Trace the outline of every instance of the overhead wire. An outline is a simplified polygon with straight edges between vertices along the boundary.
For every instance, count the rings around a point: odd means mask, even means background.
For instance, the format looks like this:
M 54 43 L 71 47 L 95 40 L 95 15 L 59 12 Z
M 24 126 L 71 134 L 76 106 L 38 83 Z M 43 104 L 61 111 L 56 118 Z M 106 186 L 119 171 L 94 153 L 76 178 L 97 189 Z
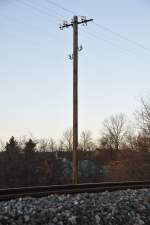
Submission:
M 121 51 L 121 53 L 133 55 L 139 58 L 139 57 L 136 53 L 131 51 L 131 50 L 124 48 L 121 47 L 112 41 L 96 35 L 88 31 L 83 30 L 84 34 L 85 34 L 89 37 L 91 37 L 98 40 L 101 40 L 111 45 L 111 46 L 116 48 Z M 149 63 L 150 62 L 150 58 L 146 57 L 142 58 L 144 57 L 141 58 L 144 59 L 146 63 Z
M 1 17 L 5 17 L 6 18 L 11 22 L 21 24 L 21 25 L 33 28 L 37 30 L 37 29 L 40 30 L 40 26 L 34 24 L 34 25 L 31 23 L 26 22 L 22 20 L 19 20 L 21 19 L 16 17 L 12 17 L 2 14 L 0 14 Z M 49 13 L 48 13 L 44 10 L 39 9 L 39 7 L 35 7 L 27 2 L 25 2 L 22 0 L 17 0 L 15 1 L 28 7 L 29 7 L 35 11 L 36 11 L 41 14 L 44 15 L 48 16 L 50 18 L 52 15 Z M 13 34 L 9 32 L 10 33 L 4 32 L 3 35 L 7 36 L 8 37 L 17 38 L 17 36 L 20 41 L 20 39 L 18 35 L 13 33 Z M 34 41 L 27 38 L 21 37 L 24 42 L 32 44 L 35 43 L 35 39 Z M 45 38 L 48 39 L 55 39 L 57 38 L 55 34 L 50 32 L 50 34 L 49 38 Z M 38 45 L 39 45 L 43 44 L 39 42 Z M 52 22 L 51 20 L 48 22 Z M 2 34 L 2 30 L 1 33 Z
M 6 37 L 10 38 L 17 39 L 17 41 L 18 41 L 30 44 L 31 46 L 32 44 L 32 48 L 33 47 L 40 48 L 38 47 L 42 44 L 40 42 L 36 41 L 36 42 L 30 39 L 22 37 L 20 39 L 19 36 L 13 33 L 5 32 L 7 31 L 3 32 L 0 31 L 0 35 L 6 36 Z
M 119 38 L 128 42 L 137 46 L 138 47 L 143 48 L 141 49 L 148 51 L 146 52 L 150 52 L 150 49 L 147 47 L 146 47 L 140 43 L 134 40 L 128 38 L 121 34 L 121 33 L 113 31 L 113 30 L 103 25 L 101 25 L 97 23 L 93 22 L 98 28 L 106 32 L 108 32 Z M 25 5 L 45 15 L 50 16 L 52 15 L 46 11 L 42 9 L 42 10 L 38 7 L 36 5 L 36 7 L 28 3 L 23 1 L 24 0 L 17 0 L 15 1 L 20 2 Z M 59 4 L 51 0 L 45 0 L 46 2 L 51 4 L 60 9 L 62 9 L 62 10 L 71 14 L 75 14 L 79 16 L 79 15 L 72 10 L 62 6 Z M 124 50 L 119 47 L 119 46 L 115 44 L 111 41 L 103 38 L 98 38 L 114 46 L 119 48 L 124 51 L 132 52 L 130 51 L 126 49 L 126 51 L 124 48 Z M 90 36 L 92 36 L 96 38 L 96 35 L 91 33 L 90 32 Z M 85 34 L 87 32 L 86 30 Z M 62 15 L 61 16 L 62 18 Z
M 30 23 L 24 22 L 23 20 L 19 20 L 21 19 L 16 17 L 12 17 L 2 14 L 0 14 L 0 17 L 3 17 L 10 21 L 11 23 L 15 23 L 20 24 L 24 26 L 25 26 L 36 29 L 36 31 L 41 31 L 39 26 L 34 24 L 34 25 Z M 50 38 L 55 38 L 55 35 L 56 34 L 52 33 L 46 32 L 51 35 Z
M 26 2 L 23 0 L 14 0 L 34 10 L 35 11 L 36 11 L 41 14 L 44 15 L 48 16 L 48 18 L 51 18 L 47 21 L 45 22 L 48 23 L 52 23 L 52 24 L 56 23 L 54 24 L 58 23 L 58 26 L 57 28 L 56 26 L 55 32 L 57 29 L 59 32 L 59 29 L 58 29 L 59 25 L 60 17 L 63 18 L 65 17 L 59 13 L 53 13 L 56 15 L 52 16 L 47 10 L 46 8 L 46 11 L 43 7 L 41 8 L 37 6 L 35 7 L 31 2 L 33 1 L 27 0 Z M 54 17 L 57 18 L 57 21 L 53 21 L 52 22 L 52 18 L 54 20 L 53 16 Z M 60 37 L 58 34 L 57 37 Z M 59 15 L 59 20 L 58 18 Z M 40 10 L 41 9 L 43 10 Z
M 142 44 L 137 41 L 130 39 L 127 37 L 118 32 L 114 31 L 108 27 L 105 26 L 94 22 L 92 23 L 94 24 L 99 28 L 102 30 L 103 30 L 112 34 L 121 39 L 131 43 L 131 44 L 136 45 L 136 46 L 141 48 L 149 52 L 150 52 L 150 48 L 146 47 Z
M 11 22 L 13 22 L 23 25 L 34 28 L 39 28 L 39 27 L 30 23 L 30 24 L 26 22 L 25 23 L 22 19 L 21 21 L 20 18 L 14 17 L 11 16 L 11 17 L 7 15 L 1 14 L 0 13 L 0 17 L 4 17 L 5 18 Z
M 40 3 L 40 6 L 38 2 L 38 9 L 39 7 L 42 8 L 44 10 L 46 10 L 46 12 L 50 12 L 47 10 L 51 10 L 54 16 L 56 16 L 60 18 L 64 18 L 64 15 L 61 14 L 55 11 L 50 9 L 51 8 L 43 7 L 45 5 L 41 5 Z M 33 6 L 35 4 L 30 0 L 26 0 L 30 3 L 32 2 Z M 36 4 L 37 6 L 37 1 Z
M 100 24 L 93 21 L 93 25 L 94 23 L 98 28 L 102 30 L 110 33 L 117 37 L 130 43 L 137 46 L 137 47 L 141 48 L 146 51 L 150 52 L 150 48 L 149 48 L 145 46 L 141 43 L 139 43 L 139 42 L 129 38 L 123 35 L 119 32 L 114 31 L 108 27 Z M 55 1 L 49 0 L 44 0 L 55 6 L 69 13 L 79 15 L 77 16 L 82 16 L 80 15 L 74 11 L 68 8 L 64 7 L 63 6 L 59 4 L 54 2 Z
M 62 6 L 59 4 L 51 0 L 44 0 L 47 2 L 65 11 L 66 12 L 71 13 L 69 14 L 74 14 L 75 12 L 70 9 L 67 8 Z
M 97 23 L 95 22 L 92 23 L 94 24 L 99 28 L 116 36 L 137 46 L 144 49 L 145 50 L 150 52 L 150 48 L 146 47 L 142 44 L 125 36 L 118 32 L 114 31 L 108 27 L 105 26 Z M 66 12 L 80 16 L 79 14 L 72 10 L 62 6 L 59 4 L 51 0 L 44 0 L 47 2 L 65 11 Z M 15 0 L 17 1 L 19 0 Z
M 56 17 L 58 20 L 58 15 L 55 15 L 50 13 L 44 9 L 38 7 L 34 5 L 33 5 L 30 3 L 26 1 L 26 2 L 22 0 L 14 0 L 20 4 L 24 5 L 29 8 L 30 8 L 39 13 L 45 16 L 47 16 L 52 19 L 54 18 L 52 17 Z M 51 20 L 50 21 L 51 23 Z

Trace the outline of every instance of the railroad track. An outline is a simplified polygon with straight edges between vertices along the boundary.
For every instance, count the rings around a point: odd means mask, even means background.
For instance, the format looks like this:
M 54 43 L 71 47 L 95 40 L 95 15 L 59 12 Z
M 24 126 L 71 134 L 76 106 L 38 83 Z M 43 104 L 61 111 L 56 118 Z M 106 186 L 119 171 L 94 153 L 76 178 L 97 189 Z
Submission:
M 95 192 L 114 191 L 118 190 L 135 189 L 146 188 L 150 188 L 150 181 L 130 181 L 128 182 L 113 182 L 95 183 L 79 184 L 73 185 L 75 184 L 63 185 L 41 186 L 33 187 L 10 188 L 6 189 L 0 189 L 0 201 L 9 200 L 17 198 L 26 197 L 28 196 L 33 197 L 42 197 L 47 196 L 53 194 L 72 194 L 88 192 L 89 193 Z

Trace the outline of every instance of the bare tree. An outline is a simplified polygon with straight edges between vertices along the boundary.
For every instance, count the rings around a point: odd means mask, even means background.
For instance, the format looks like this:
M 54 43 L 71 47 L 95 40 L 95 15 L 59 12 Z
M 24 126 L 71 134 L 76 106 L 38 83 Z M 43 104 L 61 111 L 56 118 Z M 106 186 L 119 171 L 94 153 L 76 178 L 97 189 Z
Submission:
M 143 132 L 144 133 L 148 135 L 150 135 L 150 100 L 149 102 L 145 100 L 142 97 L 141 99 L 141 109 L 136 112 L 136 119 L 138 123 L 138 126 Z
M 57 150 L 57 148 L 55 140 L 52 138 L 50 138 L 49 143 L 50 151 L 53 152 Z
M 112 115 L 109 119 L 105 119 L 103 123 L 103 134 L 101 140 L 101 142 L 104 144 L 102 145 L 107 145 L 107 146 L 116 150 L 119 150 L 120 145 L 123 140 L 125 137 L 127 133 L 126 118 L 124 114 L 120 113 L 120 114 L 113 116 Z
M 37 146 L 37 150 L 40 152 L 48 152 L 49 150 L 49 140 L 47 139 L 42 139 L 44 138 L 40 139 L 39 139 L 37 143 L 38 143 Z
M 94 146 L 94 144 L 92 140 L 91 132 L 89 131 L 82 131 L 80 138 L 80 147 L 83 151 L 92 150 L 93 150 Z
M 58 146 L 58 151 L 64 151 L 64 141 L 62 140 L 60 140 Z
M 5 144 L 1 139 L 0 141 L 0 152 L 3 151 L 5 151 Z
M 57 146 L 55 140 L 52 138 L 48 139 L 40 139 L 38 140 L 38 144 L 37 148 L 39 152 L 52 152 L 57 151 Z
M 66 151 L 72 151 L 73 149 L 73 132 L 71 128 L 70 128 L 66 129 L 66 130 L 63 135 L 63 139 L 62 139 L 64 147 Z

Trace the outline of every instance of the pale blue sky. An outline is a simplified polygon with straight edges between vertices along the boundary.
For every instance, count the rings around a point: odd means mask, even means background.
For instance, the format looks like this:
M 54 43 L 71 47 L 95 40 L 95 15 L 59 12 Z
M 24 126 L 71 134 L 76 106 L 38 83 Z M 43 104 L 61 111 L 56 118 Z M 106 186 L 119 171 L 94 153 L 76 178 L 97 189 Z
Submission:
M 48 0 L 0 0 L 0 101 L 1 105 L 0 116 L 0 138 L 4 140 L 8 139 L 12 135 L 17 137 L 31 134 L 39 138 L 45 138 L 52 137 L 59 139 L 65 129 L 72 126 L 72 62 L 68 60 L 68 56 L 72 51 L 72 28 L 59 31 L 59 23 L 62 23 L 63 19 L 69 21 L 74 15 L 49 3 Z M 149 94 L 150 86 L 150 32 L 149 28 L 150 14 L 150 5 L 149 0 L 112 0 L 77 1 L 69 0 L 52 0 L 57 3 L 75 12 L 79 15 L 83 15 L 94 19 L 94 23 L 89 23 L 87 27 L 80 26 L 79 35 L 79 44 L 82 44 L 84 48 L 79 57 L 79 127 L 80 131 L 85 129 L 92 130 L 93 137 L 97 137 L 103 120 L 113 114 L 124 112 L 131 119 L 134 112 L 139 106 L 139 98 Z M 147 50 L 132 43 L 119 38 L 95 25 L 95 23 L 105 26 L 143 45 Z

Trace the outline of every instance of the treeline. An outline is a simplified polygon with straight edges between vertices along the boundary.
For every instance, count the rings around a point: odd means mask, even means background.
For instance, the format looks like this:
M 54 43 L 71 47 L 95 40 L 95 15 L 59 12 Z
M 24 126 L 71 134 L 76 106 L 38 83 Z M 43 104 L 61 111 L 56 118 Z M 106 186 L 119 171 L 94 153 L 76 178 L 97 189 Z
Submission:
M 125 115 L 121 113 L 110 117 L 104 120 L 101 135 L 97 141 L 93 141 L 92 136 L 90 131 L 83 131 L 80 137 L 78 151 L 78 157 L 79 165 L 78 169 L 79 175 L 79 182 L 93 182 L 127 180 L 143 180 L 150 179 L 150 104 L 141 99 L 141 109 L 136 112 L 136 123 L 129 123 Z M 16 139 L 12 136 L 6 144 L 2 146 L 0 153 L 0 188 L 10 187 L 42 185 L 71 183 L 72 165 L 72 139 L 73 141 L 72 129 L 67 129 L 64 133 L 62 138 L 58 144 L 52 138 L 48 140 L 37 140 L 33 138 L 21 140 Z

